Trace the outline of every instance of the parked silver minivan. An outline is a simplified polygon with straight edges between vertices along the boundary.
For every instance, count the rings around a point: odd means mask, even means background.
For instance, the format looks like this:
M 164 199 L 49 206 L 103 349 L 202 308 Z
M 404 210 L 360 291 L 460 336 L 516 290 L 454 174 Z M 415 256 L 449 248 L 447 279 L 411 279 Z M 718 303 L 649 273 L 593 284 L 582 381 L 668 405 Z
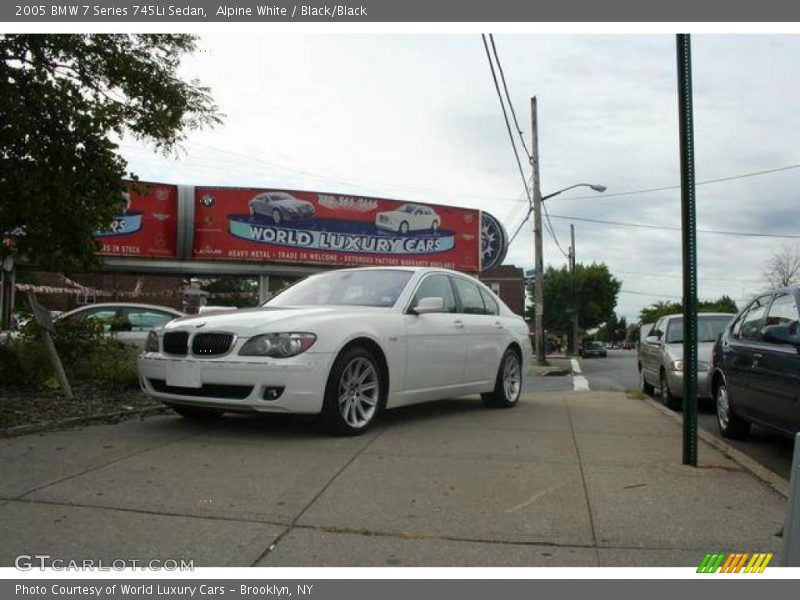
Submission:
M 642 391 L 649 395 L 653 395 L 657 387 L 662 401 L 673 410 L 681 410 L 683 393 L 683 314 L 673 314 L 665 316 L 658 320 L 641 343 L 638 353 L 639 380 Z M 697 394 L 698 398 L 711 398 L 708 376 L 713 347 L 718 337 L 735 315 L 726 313 L 699 313 L 698 318 L 698 373 Z

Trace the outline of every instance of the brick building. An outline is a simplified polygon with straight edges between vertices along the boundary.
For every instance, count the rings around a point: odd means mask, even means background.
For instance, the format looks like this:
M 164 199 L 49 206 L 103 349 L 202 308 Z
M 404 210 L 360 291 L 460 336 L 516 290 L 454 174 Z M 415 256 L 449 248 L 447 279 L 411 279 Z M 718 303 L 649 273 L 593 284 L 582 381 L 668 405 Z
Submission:
M 484 272 L 479 275 L 479 279 L 486 285 L 492 289 L 508 306 L 513 312 L 524 317 L 525 307 L 525 293 L 524 270 L 511 265 L 504 265 L 497 268 Z

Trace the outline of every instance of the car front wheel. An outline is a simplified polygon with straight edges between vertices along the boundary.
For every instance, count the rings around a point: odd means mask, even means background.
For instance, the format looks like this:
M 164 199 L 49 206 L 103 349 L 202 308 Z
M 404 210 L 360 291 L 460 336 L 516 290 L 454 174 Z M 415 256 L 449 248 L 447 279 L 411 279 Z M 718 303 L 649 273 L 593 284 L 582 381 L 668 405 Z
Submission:
M 640 388 L 642 392 L 649 396 L 654 396 L 654 386 L 646 382 L 644 371 L 640 365 L 639 372 Z
M 732 410 L 726 383 L 720 382 L 715 392 L 715 397 L 717 412 L 717 421 L 720 432 L 723 437 L 730 439 L 744 439 L 749 435 L 750 427 L 750 423 L 739 418 Z
M 485 405 L 494 408 L 509 408 L 516 405 L 520 397 L 522 384 L 522 373 L 520 360 L 516 352 L 509 348 L 506 351 L 501 362 L 496 379 L 494 391 L 480 395 Z
M 376 419 L 382 407 L 383 382 L 378 364 L 372 354 L 364 348 L 356 347 L 348 350 L 338 357 L 332 368 L 326 387 L 322 417 L 327 430 L 337 435 L 358 435 L 366 432 Z
M 662 402 L 671 409 L 677 411 L 682 409 L 682 402 L 681 398 L 674 396 L 670 390 L 665 370 L 662 369 L 660 373 L 660 390 Z
M 399 233 L 404 234 L 408 233 L 409 229 L 409 225 L 407 221 L 402 221 L 399 226 L 399 230 L 398 228 Z
M 281 212 L 278 209 L 274 209 L 271 214 L 273 220 L 276 225 L 280 225 L 283 219 Z

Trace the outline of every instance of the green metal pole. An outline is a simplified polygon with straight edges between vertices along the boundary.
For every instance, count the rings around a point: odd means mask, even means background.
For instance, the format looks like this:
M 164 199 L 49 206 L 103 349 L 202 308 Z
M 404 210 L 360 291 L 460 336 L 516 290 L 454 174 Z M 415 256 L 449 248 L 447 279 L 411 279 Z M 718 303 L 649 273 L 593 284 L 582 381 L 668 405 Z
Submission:
M 681 173 L 681 210 L 682 230 L 684 331 L 683 336 L 684 352 L 683 427 L 683 464 L 697 466 L 697 265 L 695 180 L 691 59 L 691 43 L 689 34 L 678 34 L 676 39 L 679 105 L 680 151 Z

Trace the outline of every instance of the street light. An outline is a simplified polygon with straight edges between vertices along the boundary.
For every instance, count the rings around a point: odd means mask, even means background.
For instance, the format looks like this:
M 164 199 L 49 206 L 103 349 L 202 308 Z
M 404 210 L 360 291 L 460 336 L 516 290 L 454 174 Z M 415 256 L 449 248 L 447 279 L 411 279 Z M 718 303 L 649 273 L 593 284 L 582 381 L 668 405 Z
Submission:
M 606 191 L 606 186 L 595 184 L 582 183 L 578 183 L 542 197 L 542 201 L 546 200 L 562 193 L 569 190 L 579 187 L 588 187 L 597 192 L 601 193 Z
M 534 292 L 535 319 L 534 328 L 537 364 L 546 365 L 546 343 L 543 326 L 544 299 L 543 290 L 543 243 L 542 234 L 541 203 L 546 200 L 569 190 L 579 187 L 588 187 L 597 192 L 603 192 L 608 188 L 598 184 L 578 183 L 541 197 L 538 188 L 538 172 L 535 172 L 534 203 L 533 207 L 534 217 L 535 251 L 536 263 L 536 274 Z M 573 290 L 574 288 L 574 247 L 570 253 L 570 259 L 572 270 Z M 573 328 L 577 318 L 577 309 L 573 298 L 573 307 L 575 311 L 573 318 Z

